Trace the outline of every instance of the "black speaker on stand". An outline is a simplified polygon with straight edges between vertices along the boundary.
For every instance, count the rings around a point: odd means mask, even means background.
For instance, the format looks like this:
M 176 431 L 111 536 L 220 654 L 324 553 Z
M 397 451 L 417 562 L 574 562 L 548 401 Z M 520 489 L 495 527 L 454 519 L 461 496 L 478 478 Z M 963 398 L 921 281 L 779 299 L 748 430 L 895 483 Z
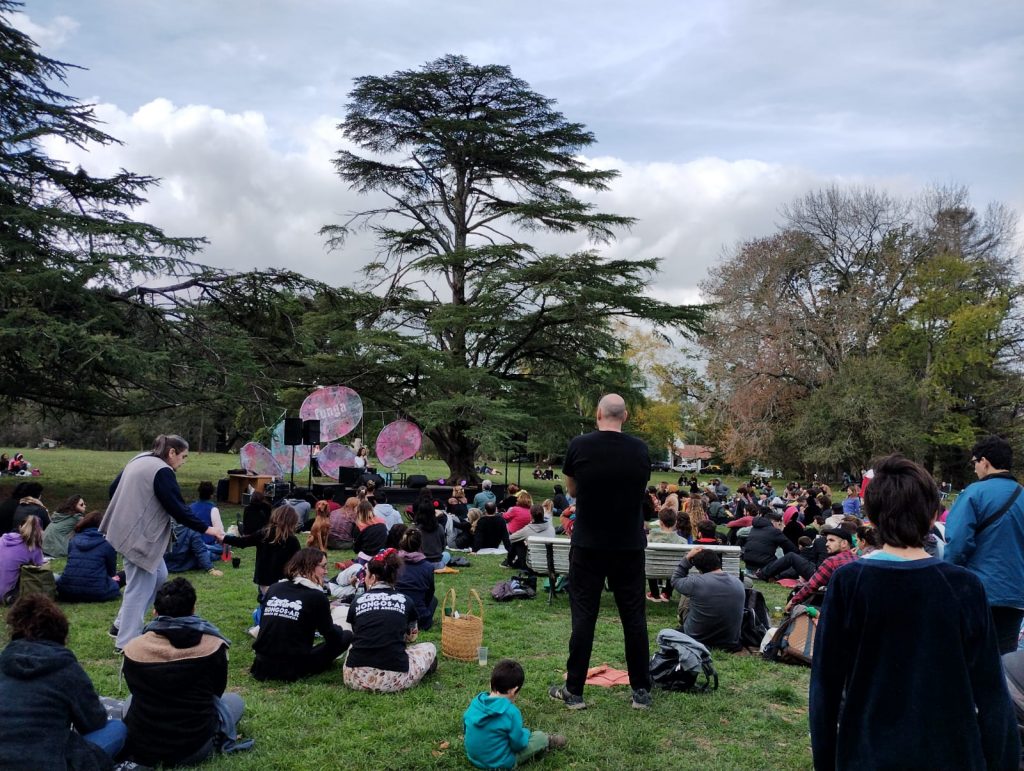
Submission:
M 283 444 L 292 448 L 290 480 L 291 487 L 294 488 L 295 446 L 302 444 L 302 422 L 301 418 L 288 418 L 286 417 L 284 421 L 284 439 Z
M 320 421 L 316 419 L 302 421 L 301 428 L 301 434 L 302 444 L 311 447 L 320 443 Z M 310 457 L 308 468 L 308 487 L 312 488 L 312 458 Z

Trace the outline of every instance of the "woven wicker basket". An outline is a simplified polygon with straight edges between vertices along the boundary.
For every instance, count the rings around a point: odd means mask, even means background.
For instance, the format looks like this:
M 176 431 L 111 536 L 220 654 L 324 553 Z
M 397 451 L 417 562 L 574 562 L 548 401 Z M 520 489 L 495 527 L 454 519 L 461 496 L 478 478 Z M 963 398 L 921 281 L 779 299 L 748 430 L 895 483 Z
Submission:
M 446 594 L 442 606 L 441 648 L 444 656 L 462 661 L 476 661 L 479 649 L 483 641 L 483 606 L 479 595 L 474 589 L 470 589 L 470 600 L 467 604 L 467 613 L 454 617 L 456 597 L 454 588 L 450 588 Z M 472 614 L 472 602 L 474 598 L 479 610 L 479 615 Z M 452 615 L 446 614 L 446 608 L 451 608 Z

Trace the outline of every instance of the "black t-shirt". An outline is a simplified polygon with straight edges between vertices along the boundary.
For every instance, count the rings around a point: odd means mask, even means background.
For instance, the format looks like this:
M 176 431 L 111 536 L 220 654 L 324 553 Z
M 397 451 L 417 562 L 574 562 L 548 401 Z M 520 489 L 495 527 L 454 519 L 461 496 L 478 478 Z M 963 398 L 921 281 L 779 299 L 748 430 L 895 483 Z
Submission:
M 349 609 L 348 621 L 353 627 L 354 641 L 344 664 L 350 667 L 369 667 L 391 671 L 408 672 L 408 658 L 405 647 L 405 636 L 417 627 L 417 615 L 414 603 L 405 595 L 386 585 L 377 585 L 356 599 Z
M 569 443 L 562 472 L 576 482 L 576 517 L 572 535 L 572 543 L 581 547 L 609 549 L 644 549 L 646 545 L 643 515 L 643 502 L 650 473 L 650 459 L 646 444 L 638 438 L 616 431 L 595 431 L 575 438 Z

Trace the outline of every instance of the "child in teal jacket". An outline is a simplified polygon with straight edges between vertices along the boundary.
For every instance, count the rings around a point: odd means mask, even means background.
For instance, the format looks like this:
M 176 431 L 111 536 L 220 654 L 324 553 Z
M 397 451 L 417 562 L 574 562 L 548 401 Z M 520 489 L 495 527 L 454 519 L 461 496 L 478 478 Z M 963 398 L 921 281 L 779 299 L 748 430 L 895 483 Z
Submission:
M 531 731 L 524 727 L 521 713 L 513 703 L 525 681 L 525 675 L 520 663 L 510 659 L 503 659 L 492 669 L 490 693 L 479 693 L 464 713 L 465 747 L 468 759 L 477 767 L 487 769 L 511 769 L 546 750 L 564 747 L 567 739 L 559 735 L 548 735 L 540 731 Z

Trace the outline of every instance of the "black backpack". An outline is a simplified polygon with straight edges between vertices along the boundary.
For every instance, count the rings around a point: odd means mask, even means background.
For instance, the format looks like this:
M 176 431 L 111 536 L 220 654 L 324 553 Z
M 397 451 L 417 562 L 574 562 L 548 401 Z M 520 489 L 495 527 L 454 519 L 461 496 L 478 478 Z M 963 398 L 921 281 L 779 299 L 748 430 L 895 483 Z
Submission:
M 657 641 L 659 648 L 650 661 L 650 673 L 652 685 L 670 691 L 681 691 L 704 692 L 717 689 L 719 684 L 718 675 L 713 665 L 709 650 L 701 643 L 680 631 L 673 629 L 663 629 L 658 634 Z
M 746 647 L 759 648 L 766 634 L 771 626 L 771 622 L 764 596 L 760 591 L 752 588 L 745 588 L 745 601 L 741 626 L 740 639 L 740 645 Z

